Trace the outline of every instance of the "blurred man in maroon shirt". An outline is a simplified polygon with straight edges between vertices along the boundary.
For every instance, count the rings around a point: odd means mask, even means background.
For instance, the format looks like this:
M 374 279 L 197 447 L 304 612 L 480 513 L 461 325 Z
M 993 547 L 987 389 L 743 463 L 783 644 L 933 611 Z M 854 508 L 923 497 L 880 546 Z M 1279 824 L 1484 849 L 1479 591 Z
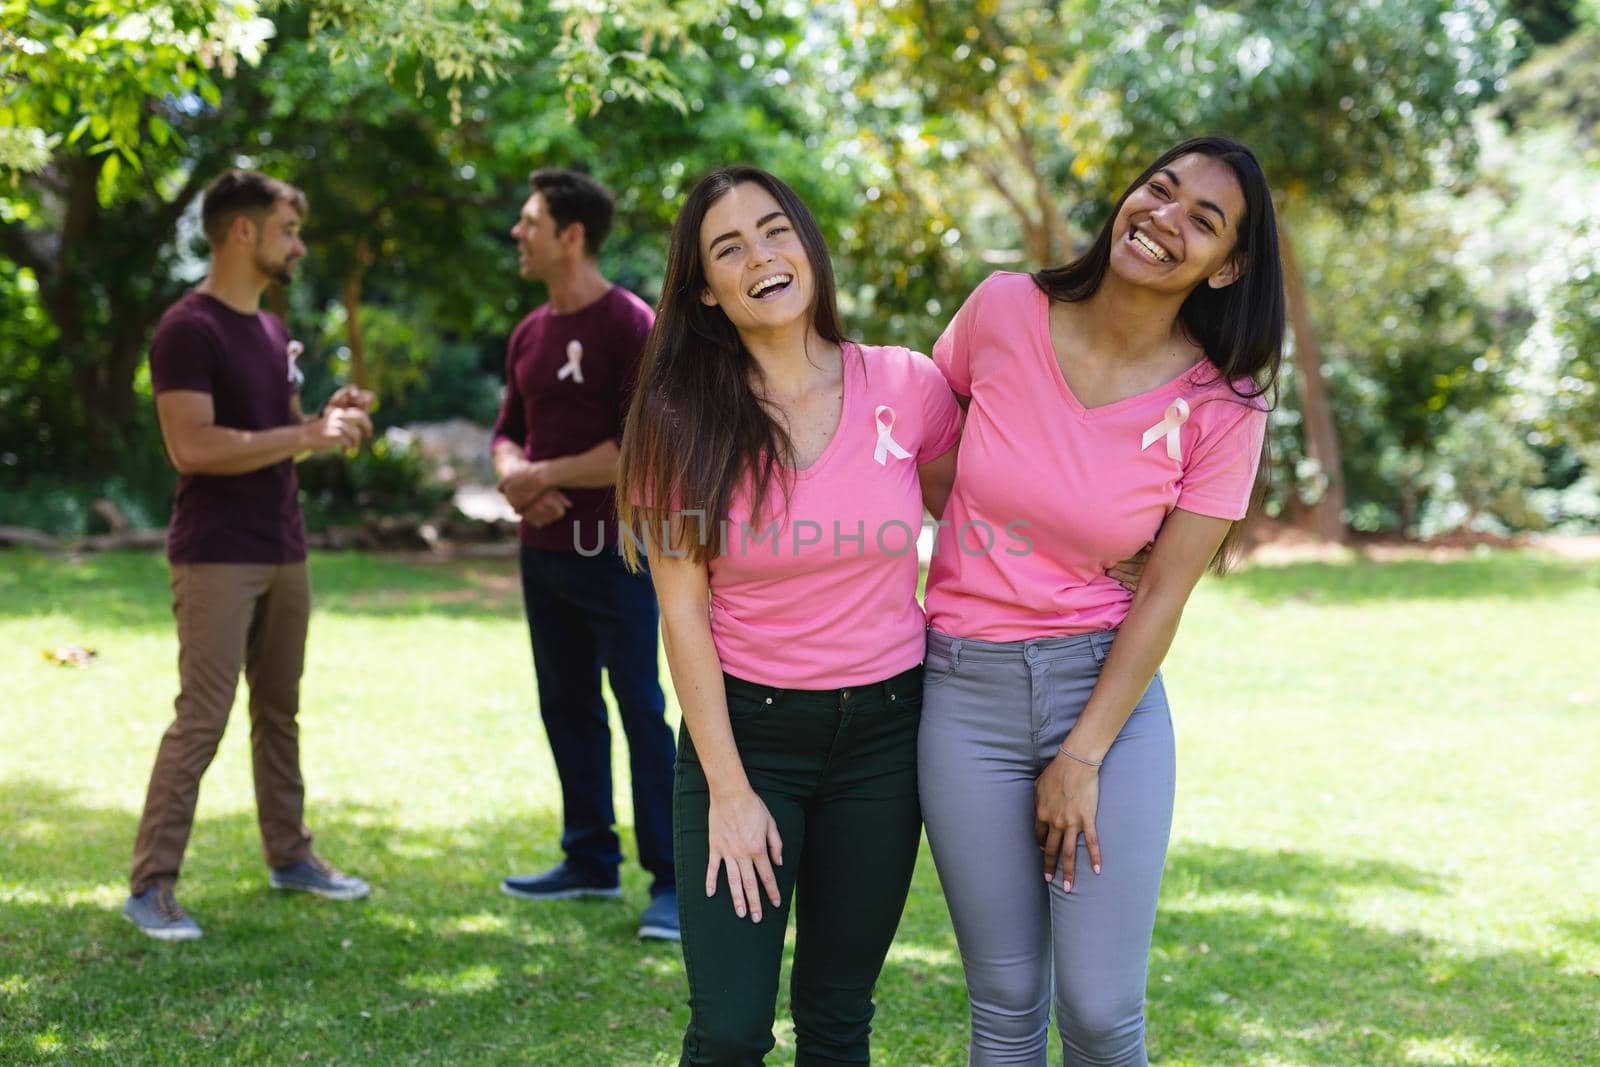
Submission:
M 612 224 L 611 194 L 585 173 L 542 169 L 530 177 L 532 190 L 513 229 L 522 277 L 546 283 L 550 300 L 522 320 L 508 344 L 505 401 L 495 431 L 493 454 L 502 492 L 521 517 L 521 573 L 541 711 L 563 792 L 563 861 L 544 873 L 504 878 L 502 890 L 518 898 L 542 900 L 619 895 L 620 843 L 614 828 L 610 727 L 600 684 L 604 667 L 628 743 L 638 859 L 654 880 L 639 936 L 677 940 L 678 924 L 672 851 L 671 798 L 675 749 L 658 677 L 657 610 L 649 578 L 628 572 L 618 553 L 613 485 L 625 415 L 653 315 L 647 303 L 601 275 L 597 256 Z
M 206 280 L 165 312 L 151 346 L 151 370 L 158 417 L 167 453 L 180 474 L 167 543 L 179 652 L 180 689 L 173 722 L 162 738 L 136 840 L 125 915 L 151 937 L 168 940 L 198 939 L 202 930 L 177 903 L 173 890 L 190 834 L 202 775 L 214 756 L 229 717 L 241 668 L 248 680 L 253 769 L 260 830 L 273 888 L 308 891 L 333 900 L 364 897 L 368 884 L 336 870 L 312 851 L 310 832 L 303 823 L 304 787 L 300 772 L 297 715 L 310 603 L 305 536 L 293 459 L 298 453 L 354 447 L 371 434 L 370 394 L 347 385 L 315 419 L 302 416 L 299 403 L 298 345 L 278 318 L 260 310 L 261 294 L 273 280 L 286 285 L 306 250 L 299 233 L 306 202 L 299 189 L 259 173 L 230 169 L 206 187 L 201 218 L 213 255 Z

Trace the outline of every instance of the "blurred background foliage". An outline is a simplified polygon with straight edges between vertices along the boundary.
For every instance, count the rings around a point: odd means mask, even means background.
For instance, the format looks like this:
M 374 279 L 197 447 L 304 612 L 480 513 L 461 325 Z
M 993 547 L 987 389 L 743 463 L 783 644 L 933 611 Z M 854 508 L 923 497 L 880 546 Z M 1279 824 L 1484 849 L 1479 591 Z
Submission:
M 378 391 L 380 428 L 450 419 L 493 420 L 509 330 L 544 294 L 518 279 L 508 233 L 535 166 L 586 166 L 618 193 L 619 219 L 602 259 L 609 276 L 654 301 L 669 227 L 685 191 L 705 169 L 740 159 L 766 166 L 796 185 L 830 235 L 848 327 L 856 336 L 928 349 L 970 289 L 992 269 L 1029 270 L 1070 257 L 1146 159 L 1183 136 L 1220 131 L 1253 145 L 1275 186 L 1291 276 L 1290 361 L 1273 419 L 1273 514 L 1326 535 L 1593 530 L 1600 522 L 1600 13 L 1600 0 L 1226 1 L 1199 6 L 1162 0 L 893 0 L 578 3 L 562 0 L 0 0 L 0 521 L 74 534 L 93 527 L 92 501 L 105 496 L 137 524 L 162 524 L 173 484 L 155 430 L 146 364 L 149 336 L 162 310 L 205 272 L 197 192 L 227 164 L 261 167 L 307 190 L 309 256 L 292 288 L 268 296 L 306 346 L 308 409 L 349 378 Z M 398 442 L 341 471 L 304 471 L 314 520 L 347 501 L 372 512 L 436 507 L 424 466 Z

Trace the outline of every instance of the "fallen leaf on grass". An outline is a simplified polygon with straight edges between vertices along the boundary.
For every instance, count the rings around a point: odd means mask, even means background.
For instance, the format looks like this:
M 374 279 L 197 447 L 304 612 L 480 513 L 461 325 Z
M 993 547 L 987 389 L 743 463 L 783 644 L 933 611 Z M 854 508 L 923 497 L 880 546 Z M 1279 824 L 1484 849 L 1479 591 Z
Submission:
M 93 649 L 77 645 L 64 645 L 51 649 L 44 650 L 41 655 L 48 661 L 63 666 L 72 666 L 81 669 L 87 667 L 93 659 L 97 658 L 98 653 Z

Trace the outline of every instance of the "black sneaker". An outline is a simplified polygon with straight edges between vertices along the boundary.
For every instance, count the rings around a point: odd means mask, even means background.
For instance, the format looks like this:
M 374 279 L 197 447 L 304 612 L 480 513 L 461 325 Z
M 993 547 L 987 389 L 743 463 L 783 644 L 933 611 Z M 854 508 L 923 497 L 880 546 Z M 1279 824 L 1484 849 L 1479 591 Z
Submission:
M 319 857 L 313 854 L 308 860 L 288 867 L 273 869 L 269 880 L 273 889 L 303 891 L 329 900 L 352 900 L 364 898 L 370 893 L 370 885 L 361 879 L 341 872 Z
M 194 919 L 186 914 L 175 898 L 172 887 L 166 883 L 148 888 L 142 893 L 128 896 L 122 913 L 143 932 L 153 938 L 164 940 L 187 940 L 200 938 L 203 932 Z
M 616 898 L 620 896 L 620 887 L 615 875 L 608 881 L 577 872 L 568 863 L 564 862 L 540 874 L 508 876 L 501 883 L 502 892 L 517 898 L 535 900 L 557 900 L 584 897 Z

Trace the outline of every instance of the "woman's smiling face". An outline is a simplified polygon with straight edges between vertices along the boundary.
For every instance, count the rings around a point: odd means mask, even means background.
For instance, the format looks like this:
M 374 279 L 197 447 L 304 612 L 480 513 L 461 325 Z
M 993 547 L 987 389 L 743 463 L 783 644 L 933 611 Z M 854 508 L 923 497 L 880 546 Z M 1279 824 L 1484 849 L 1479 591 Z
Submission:
M 1233 282 L 1243 265 L 1234 255 L 1245 209 L 1244 194 L 1232 169 L 1224 161 L 1200 154 L 1188 154 L 1170 162 L 1132 192 L 1123 203 L 1114 224 L 1109 270 L 1127 283 L 1168 292 L 1186 293 L 1202 282 L 1219 288 Z
M 777 199 L 757 182 L 741 182 L 710 206 L 700 226 L 700 251 L 706 285 L 700 297 L 706 305 L 720 307 L 740 332 L 768 330 L 788 326 L 797 319 L 811 316 L 815 290 L 814 274 L 804 246 Z

